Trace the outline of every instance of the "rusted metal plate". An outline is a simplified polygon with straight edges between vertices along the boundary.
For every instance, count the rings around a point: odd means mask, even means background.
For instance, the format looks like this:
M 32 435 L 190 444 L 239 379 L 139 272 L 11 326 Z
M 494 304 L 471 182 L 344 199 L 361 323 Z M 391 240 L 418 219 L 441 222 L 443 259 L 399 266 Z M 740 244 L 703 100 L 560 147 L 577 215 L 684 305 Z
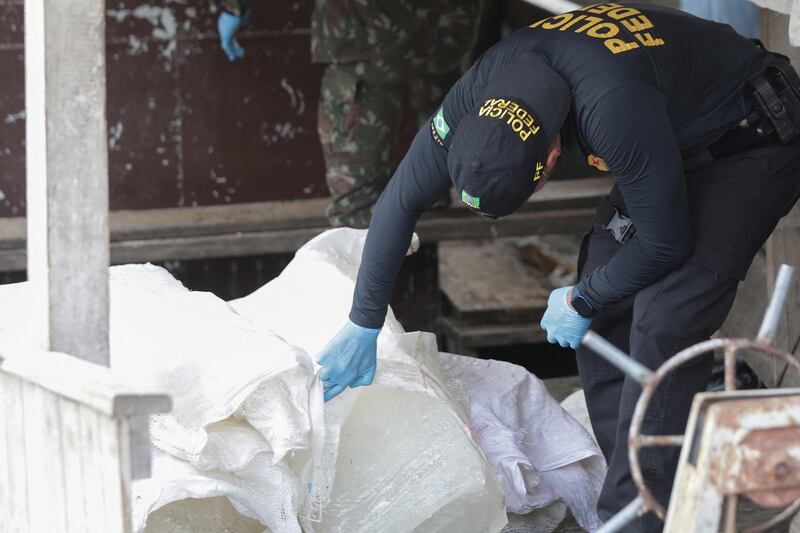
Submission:
M 746 494 L 759 504 L 770 507 L 782 507 L 800 497 L 800 395 L 766 398 L 754 398 L 719 402 L 710 406 L 706 414 L 706 428 L 704 435 L 709 441 L 705 444 L 714 448 L 708 464 L 708 474 L 723 494 Z
M 312 0 L 277 0 L 255 5 L 251 26 L 240 33 L 239 40 L 248 53 L 244 61 L 229 63 L 219 47 L 216 25 L 218 3 L 208 0 L 201 2 L 110 0 L 107 4 L 107 65 L 110 199 L 112 209 L 162 208 L 307 198 L 326 196 L 323 161 L 316 131 L 316 112 L 322 66 L 310 63 L 310 19 Z M 24 139 L 23 0 L 0 1 L 0 217 L 23 215 L 25 206 Z
M 782 401 L 771 397 L 786 396 L 800 399 L 800 389 L 728 391 L 718 394 L 697 394 L 689 422 L 702 420 L 702 427 L 692 428 L 690 447 L 684 449 L 681 456 L 681 462 L 688 461 L 703 470 L 702 476 L 711 476 L 710 472 L 727 472 L 735 478 L 736 473 L 728 472 L 729 463 L 718 464 L 725 450 L 729 447 L 733 432 L 740 429 L 739 440 L 750 430 L 800 425 L 800 403 L 791 410 L 782 411 Z M 654 511 L 660 518 L 665 519 L 666 510 L 655 498 L 645 482 L 638 456 L 642 446 L 668 444 L 669 439 L 663 442 L 648 440 L 648 436 L 642 439 L 641 426 L 653 395 L 664 377 L 688 361 L 720 349 L 727 349 L 732 353 L 741 350 L 752 350 L 788 363 L 794 372 L 800 371 L 800 363 L 793 356 L 762 341 L 739 338 L 719 338 L 705 341 L 689 347 L 674 355 L 646 378 L 632 418 L 628 441 L 629 446 L 628 453 L 632 476 L 647 509 Z M 725 431 L 716 431 L 716 418 L 709 414 L 716 405 L 727 405 L 740 399 L 746 401 L 777 402 L 777 417 L 788 412 L 792 418 L 781 421 L 777 418 L 765 426 L 763 412 L 757 416 L 747 418 L 745 412 L 740 413 L 743 426 L 732 429 L 728 426 Z M 697 417 L 697 411 L 708 409 L 702 418 Z M 723 490 L 724 485 L 718 485 Z

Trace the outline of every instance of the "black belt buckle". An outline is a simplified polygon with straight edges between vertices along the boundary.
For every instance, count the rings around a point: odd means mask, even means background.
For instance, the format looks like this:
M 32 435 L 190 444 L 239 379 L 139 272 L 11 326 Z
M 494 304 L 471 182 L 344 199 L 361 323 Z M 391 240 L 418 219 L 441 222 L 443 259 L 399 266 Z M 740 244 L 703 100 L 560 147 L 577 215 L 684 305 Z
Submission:
M 635 236 L 636 230 L 631 219 L 620 214 L 618 210 L 615 209 L 613 215 L 609 221 L 603 225 L 604 229 L 610 232 L 614 239 L 623 244 L 624 244 Z

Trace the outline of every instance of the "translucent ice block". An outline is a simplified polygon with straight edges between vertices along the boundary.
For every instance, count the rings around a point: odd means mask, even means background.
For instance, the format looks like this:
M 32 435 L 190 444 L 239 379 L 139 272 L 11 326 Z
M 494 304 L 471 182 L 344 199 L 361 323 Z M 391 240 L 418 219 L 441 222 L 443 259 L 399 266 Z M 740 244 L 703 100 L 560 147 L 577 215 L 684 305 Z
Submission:
M 197 533 L 203 531 L 212 531 L 222 533 L 263 533 L 268 531 L 259 521 L 240 515 L 225 497 L 213 497 L 198 499 L 192 498 L 176 501 L 165 506 L 150 514 L 144 533 Z
M 326 507 L 318 530 L 322 532 L 426 532 L 499 532 L 506 522 L 502 495 L 495 477 L 483 457 L 446 404 L 439 399 L 416 393 L 377 386 L 363 388 L 350 416 L 342 429 L 335 481 L 330 503 Z

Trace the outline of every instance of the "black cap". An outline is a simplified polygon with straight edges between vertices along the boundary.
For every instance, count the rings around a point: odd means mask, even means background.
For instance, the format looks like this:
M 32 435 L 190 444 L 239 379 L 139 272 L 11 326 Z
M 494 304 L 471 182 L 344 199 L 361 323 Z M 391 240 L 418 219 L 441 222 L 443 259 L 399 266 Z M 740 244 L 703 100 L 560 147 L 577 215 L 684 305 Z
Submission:
M 451 179 L 462 202 L 486 215 L 494 217 L 506 216 L 519 208 L 535 190 L 545 165 L 549 146 L 561 128 L 570 107 L 571 93 L 565 80 L 553 70 L 537 55 L 529 53 L 521 59 L 503 68 L 486 87 L 474 108 L 466 114 L 456 128 L 448 153 L 448 168 Z

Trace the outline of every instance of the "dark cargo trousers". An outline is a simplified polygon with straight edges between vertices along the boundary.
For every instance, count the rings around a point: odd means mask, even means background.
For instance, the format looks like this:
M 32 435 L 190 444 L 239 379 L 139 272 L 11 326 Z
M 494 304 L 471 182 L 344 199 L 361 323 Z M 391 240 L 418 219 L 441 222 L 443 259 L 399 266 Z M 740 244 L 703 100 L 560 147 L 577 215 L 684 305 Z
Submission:
M 743 279 L 751 262 L 782 216 L 789 212 L 800 195 L 800 142 L 791 146 L 769 145 L 732 155 L 687 173 L 687 185 L 695 244 L 694 253 L 687 262 L 663 278 L 597 315 L 590 328 L 653 370 L 677 352 L 695 343 L 708 339 L 722 324 L 732 306 L 739 281 Z M 627 439 L 633 411 L 641 390 L 638 384 L 589 350 L 580 347 L 577 351 L 578 366 L 593 428 L 609 467 L 598 505 L 599 519 L 606 521 L 638 495 L 628 464 Z M 645 434 L 680 434 L 684 432 L 693 396 L 707 386 L 713 361 L 710 355 L 679 369 L 664 380 L 652 401 L 642 428 Z M 668 502 L 679 454 L 679 448 L 651 448 L 641 452 L 640 459 L 644 475 L 657 498 L 664 504 Z M 581 277 L 605 264 L 621 246 L 596 220 L 590 233 L 584 239 L 578 264 Z M 660 532 L 664 524 L 651 513 L 626 528 L 626 532 Z M 609 198 L 613 206 L 624 211 L 621 195 L 615 189 Z

